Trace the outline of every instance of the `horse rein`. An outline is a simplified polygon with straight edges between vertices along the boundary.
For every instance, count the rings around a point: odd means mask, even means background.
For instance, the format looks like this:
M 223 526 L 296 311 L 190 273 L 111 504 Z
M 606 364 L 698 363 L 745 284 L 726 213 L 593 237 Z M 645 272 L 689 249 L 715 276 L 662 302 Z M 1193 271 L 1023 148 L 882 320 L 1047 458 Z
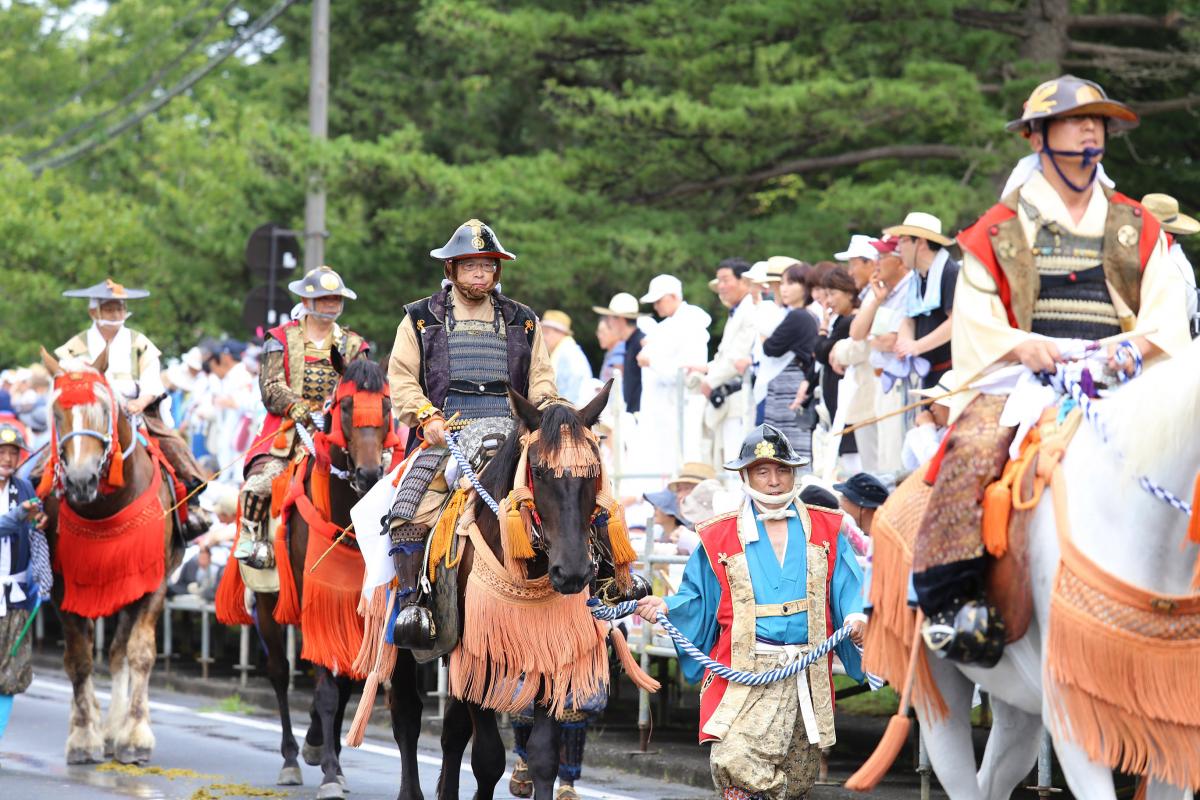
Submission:
M 55 464 L 55 471 L 60 473 L 66 455 L 65 445 L 75 437 L 91 438 L 100 442 L 103 449 L 99 470 L 101 475 L 107 474 L 114 452 L 114 446 L 119 447 L 119 441 L 113 441 L 119 438 L 119 426 L 114 424 L 113 413 L 123 413 L 130 425 L 131 433 L 131 441 L 128 447 L 120 452 L 123 460 L 131 457 L 138 443 L 138 433 L 135 423 L 138 415 L 130 414 L 120 407 L 112 390 L 102 374 L 92 381 L 93 386 L 98 383 L 105 387 L 109 400 L 108 421 L 115 432 L 113 436 L 88 428 L 72 430 L 64 436 L 59 437 L 53 413 L 48 414 L 52 440 L 56 442 L 57 450 Z

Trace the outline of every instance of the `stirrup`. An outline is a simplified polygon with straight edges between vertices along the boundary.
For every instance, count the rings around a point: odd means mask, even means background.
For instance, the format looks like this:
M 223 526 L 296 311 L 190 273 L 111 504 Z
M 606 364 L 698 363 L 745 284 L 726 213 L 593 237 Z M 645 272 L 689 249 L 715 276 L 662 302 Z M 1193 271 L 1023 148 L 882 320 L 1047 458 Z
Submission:
M 409 649 L 428 649 L 436 642 L 437 630 L 432 613 L 429 609 L 417 604 L 411 604 L 400 609 L 393 626 L 393 644 L 397 647 Z
M 949 607 L 931 615 L 922 626 L 922 635 L 927 646 L 938 656 L 958 663 L 992 667 L 1000 660 L 1005 646 L 1006 626 L 997 609 L 983 599 L 958 600 Z
M 239 536 L 238 544 L 233 553 L 233 557 L 245 565 L 254 569 L 269 569 L 275 566 L 274 547 L 264 538 L 260 538 L 260 532 L 263 524 L 242 519 L 242 529 Z

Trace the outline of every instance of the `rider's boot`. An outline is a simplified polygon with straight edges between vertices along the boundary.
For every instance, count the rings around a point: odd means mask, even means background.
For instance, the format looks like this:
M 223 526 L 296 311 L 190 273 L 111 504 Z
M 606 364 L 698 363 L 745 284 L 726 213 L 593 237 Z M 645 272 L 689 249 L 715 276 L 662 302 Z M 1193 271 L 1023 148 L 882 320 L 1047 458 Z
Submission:
M 972 597 L 954 599 L 947 606 L 932 613 L 925 621 L 922 632 L 926 645 L 938 656 L 960 663 L 991 667 L 999 661 L 1004 649 L 1006 632 L 1004 621 L 995 606 L 988 604 L 985 594 L 981 592 Z
M 185 539 L 190 542 L 207 532 L 212 523 L 211 517 L 207 511 L 201 507 L 199 499 L 200 489 L 204 482 L 198 479 L 183 482 L 189 496 L 187 504 L 187 520 L 183 534 Z
M 436 637 L 436 628 L 431 611 L 418 603 L 427 536 L 430 530 L 429 526 L 412 522 L 398 521 L 390 527 L 391 553 L 399 585 L 398 600 L 400 607 L 393 628 L 393 643 L 398 647 L 413 649 L 427 649 L 434 644 Z
M 270 497 L 260 495 L 244 490 L 241 495 L 241 514 L 238 544 L 234 551 L 233 556 L 244 564 L 255 569 L 269 569 L 275 565 L 274 547 L 269 538 Z

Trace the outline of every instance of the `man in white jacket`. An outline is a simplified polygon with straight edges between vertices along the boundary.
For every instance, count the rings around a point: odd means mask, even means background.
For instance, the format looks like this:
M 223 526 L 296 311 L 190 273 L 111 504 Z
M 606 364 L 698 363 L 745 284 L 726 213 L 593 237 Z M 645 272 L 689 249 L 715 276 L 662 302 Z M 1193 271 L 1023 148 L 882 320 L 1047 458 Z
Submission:
M 716 355 L 707 365 L 692 368 L 694 372 L 704 374 L 694 384 L 708 400 L 703 416 L 702 461 L 718 464 L 736 456 L 742 442 L 747 404 L 752 400 L 750 391 L 742 385 L 744 373 L 751 360 L 751 353 L 757 334 L 757 318 L 753 308 L 755 304 L 748 283 L 742 277 L 751 267 L 744 259 L 730 258 L 721 262 L 716 270 L 717 291 L 722 301 L 730 310 L 730 317 L 726 323 Z
M 682 374 L 688 365 L 701 364 L 707 360 L 709 336 L 708 328 L 712 320 L 707 312 L 684 301 L 682 283 L 673 275 L 661 274 L 654 278 L 640 301 L 651 304 L 661 321 L 645 338 L 636 362 L 643 368 L 641 418 L 653 421 L 641 429 L 654 439 L 655 470 L 671 474 L 683 461 L 699 460 L 701 423 L 705 401 L 699 393 L 687 391 Z

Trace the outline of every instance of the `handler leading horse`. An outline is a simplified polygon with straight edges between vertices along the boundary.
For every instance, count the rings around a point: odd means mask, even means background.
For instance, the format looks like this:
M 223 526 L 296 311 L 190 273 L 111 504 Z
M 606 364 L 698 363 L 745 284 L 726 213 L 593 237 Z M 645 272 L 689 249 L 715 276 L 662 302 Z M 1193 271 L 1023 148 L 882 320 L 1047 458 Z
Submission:
M 107 350 L 92 364 L 71 360 L 60 363 L 43 350 L 43 362 L 53 378 L 51 452 L 39 490 L 46 500 L 48 541 L 56 574 L 53 596 L 63 622 L 65 643 L 64 666 L 74 691 L 65 749 L 68 764 L 92 763 L 110 755 L 123 764 L 148 762 L 156 742 L 150 726 L 148 691 L 150 674 L 156 659 L 156 625 L 164 603 L 166 579 L 182 560 L 183 541 L 173 533 L 172 507 L 176 504 L 177 487 L 163 457 L 139 436 L 105 380 Z M 112 688 L 108 713 L 101 729 L 100 710 L 92 681 L 94 619 L 117 614 L 117 623 L 109 653 Z
M 462 539 L 457 575 L 460 642 L 450 659 L 452 695 L 471 699 L 452 699 L 447 708 L 441 739 L 443 758 L 437 796 L 443 800 L 459 797 L 460 764 L 467 744 L 473 738 L 471 761 L 479 800 L 491 798 L 505 767 L 505 750 L 497 728 L 496 708 L 525 706 L 529 694 L 537 698 L 535 723 L 527 746 L 536 799 L 551 798 L 559 760 L 559 731 L 552 708 L 562 704 L 569 684 L 582 702 L 587 691 L 608 681 L 604 631 L 584 611 L 585 590 L 596 578 L 597 563 L 612 562 L 612 538 L 594 526 L 600 471 L 599 451 L 590 430 L 607 402 L 610 384 L 582 410 L 556 404 L 540 411 L 514 391 L 509 394 L 523 427 L 508 437 L 480 476 L 481 483 L 492 498 L 503 499 L 523 477 L 536 501 L 538 535 L 532 557 L 523 561 L 526 581 L 545 583 L 557 604 L 578 602 L 585 619 L 578 631 L 552 630 L 539 635 L 536 648 L 568 652 L 578 646 L 577 673 L 570 667 L 544 677 L 529 670 L 529 653 L 506 653 L 505 663 L 481 661 L 476 646 L 481 638 L 508 636 L 483 620 L 482 603 L 468 592 L 468 584 L 481 579 L 494 588 L 513 560 L 511 535 L 481 497 L 469 509 L 478 531 Z M 422 704 L 411 650 L 398 650 L 389 699 L 393 730 L 403 760 L 399 800 L 421 798 L 416 759 Z M 538 631 L 538 609 L 502 607 L 498 614 L 511 614 L 517 628 Z
M 333 364 L 342 375 L 326 417 L 325 432 L 315 436 L 315 453 L 295 462 L 278 480 L 272 500 L 287 529 L 275 542 L 280 592 L 256 592 L 257 620 L 246 615 L 236 566 L 231 561 L 218 596 L 218 615 L 223 623 L 256 624 L 267 651 L 267 673 L 277 696 L 282 731 L 281 750 L 284 762 L 277 781 L 279 785 L 302 785 L 298 756 L 323 771 L 317 798 L 342 798 L 346 790 L 339 759 L 344 712 L 353 688 L 351 683 L 365 677 L 351 666 L 363 640 L 363 623 L 357 612 L 362 576 L 362 561 L 353 538 L 334 544 L 350 524 L 350 508 L 384 473 L 383 453 L 401 445 L 392 427 L 385 372 L 365 357 L 343 367 L 339 356 Z M 301 657 L 314 665 L 316 680 L 310 723 L 301 751 L 292 732 L 288 688 L 291 666 L 286 657 L 284 625 L 298 625 L 304 637 Z

